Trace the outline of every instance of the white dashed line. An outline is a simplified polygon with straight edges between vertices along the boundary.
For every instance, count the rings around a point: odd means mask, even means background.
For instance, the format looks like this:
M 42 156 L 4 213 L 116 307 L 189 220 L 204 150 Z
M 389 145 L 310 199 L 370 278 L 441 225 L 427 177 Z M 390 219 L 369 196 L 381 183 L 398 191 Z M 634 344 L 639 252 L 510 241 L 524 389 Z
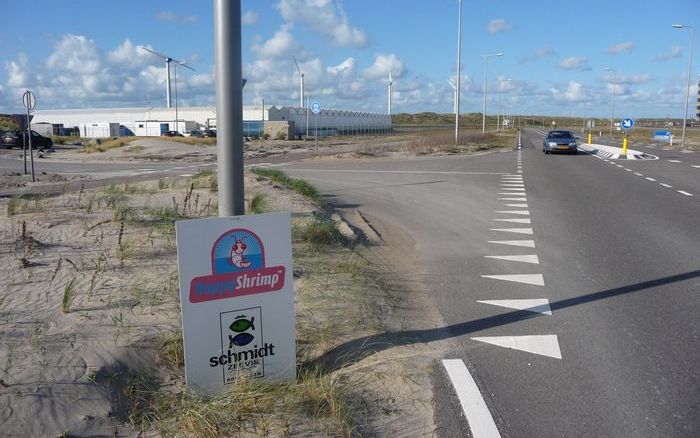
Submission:
M 682 161 L 680 160 L 667 160 L 668 162 L 673 163 L 682 163 Z
M 672 188 L 672 186 L 668 184 L 662 183 L 658 183 L 662 186 L 668 188 Z
M 625 171 L 632 172 L 632 169 L 626 168 L 625 167 Z
M 656 181 L 656 179 L 650 177 L 646 177 L 646 180 L 652 181 Z
M 642 176 L 644 175 L 638 172 L 633 173 L 637 176 L 643 177 Z
M 442 362 L 451 381 L 454 387 L 473 436 L 476 438 L 500 438 L 500 434 L 491 414 L 475 382 L 464 363 L 461 359 L 445 359 Z
M 692 198 L 693 194 L 690 193 L 685 191 L 679 190 L 677 190 L 677 192 L 686 196 L 691 196 Z
M 696 168 L 700 168 L 700 165 L 691 165 L 691 167 Z
M 617 167 L 621 168 L 625 167 L 624 166 L 617 164 L 616 165 Z

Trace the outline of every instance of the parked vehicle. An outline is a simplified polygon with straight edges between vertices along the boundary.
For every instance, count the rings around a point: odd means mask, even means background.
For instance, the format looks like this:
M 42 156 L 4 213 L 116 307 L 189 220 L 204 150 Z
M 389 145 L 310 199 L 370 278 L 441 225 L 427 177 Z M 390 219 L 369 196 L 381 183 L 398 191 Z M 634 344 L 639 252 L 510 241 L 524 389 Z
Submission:
M 177 131 L 166 131 L 160 134 L 161 137 L 184 137 L 184 135 Z
M 216 130 L 208 129 L 204 129 L 206 130 L 202 131 L 203 137 L 207 138 L 208 137 L 216 138 L 217 137 Z
M 202 131 L 198 130 L 191 130 L 193 131 L 185 132 L 184 135 L 186 137 L 196 137 L 200 138 L 204 136 Z
M 5 148 L 10 149 L 14 147 L 21 148 L 26 144 L 28 148 L 28 141 L 25 142 L 26 132 L 21 130 L 16 130 L 12 131 L 7 131 L 3 133 L 0 142 Z M 31 133 L 32 147 L 37 150 L 50 149 L 53 147 L 53 142 L 51 138 L 41 135 L 32 129 Z
M 577 138 L 571 131 L 565 130 L 555 130 L 547 132 L 549 133 L 543 138 L 543 151 L 546 155 L 552 152 L 570 152 L 576 155 L 578 150 L 577 143 Z

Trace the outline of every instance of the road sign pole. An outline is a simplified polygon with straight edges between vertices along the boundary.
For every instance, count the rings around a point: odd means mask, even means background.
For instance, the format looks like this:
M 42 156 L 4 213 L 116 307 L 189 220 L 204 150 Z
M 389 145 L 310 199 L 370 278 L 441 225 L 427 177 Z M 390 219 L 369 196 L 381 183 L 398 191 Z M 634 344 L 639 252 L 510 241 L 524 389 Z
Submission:
M 214 0 L 215 36 L 217 122 L 218 191 L 219 195 L 219 217 L 245 215 L 244 190 L 243 150 L 242 104 L 241 17 L 241 0 Z
M 315 152 L 317 156 L 318 154 L 318 113 L 316 113 L 315 116 Z
M 628 142 L 628 134 L 626 129 L 625 132 L 623 142 L 623 155 L 625 155 L 627 154 Z
M 27 122 L 27 134 L 23 138 L 24 173 L 25 175 L 27 174 L 26 151 L 26 144 L 28 141 L 29 149 L 31 166 L 32 182 L 36 182 L 33 154 L 31 131 L 30 111 L 35 107 L 36 102 L 34 96 L 30 90 L 26 90 L 22 97 L 23 103 L 27 110 L 26 120 Z

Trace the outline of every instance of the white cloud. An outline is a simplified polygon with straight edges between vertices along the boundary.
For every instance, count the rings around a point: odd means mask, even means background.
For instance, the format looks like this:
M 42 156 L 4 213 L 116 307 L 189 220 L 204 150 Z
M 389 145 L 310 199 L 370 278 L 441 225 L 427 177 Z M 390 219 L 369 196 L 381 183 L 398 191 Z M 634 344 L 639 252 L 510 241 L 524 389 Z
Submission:
M 566 70 L 582 70 L 580 71 L 590 70 L 590 67 L 588 65 L 588 58 L 584 56 L 576 56 L 574 57 L 569 57 L 565 58 L 559 63 L 559 67 Z
M 363 71 L 366 76 L 373 79 L 388 78 L 389 72 L 390 70 L 393 78 L 399 78 L 404 74 L 405 68 L 404 64 L 394 53 L 387 55 L 376 55 L 373 65 Z
M 553 48 L 546 46 L 548 47 L 544 47 L 535 49 L 532 56 L 521 57 L 517 60 L 519 64 L 524 64 L 530 62 L 535 62 L 543 59 L 549 57 L 559 55 Z
M 350 57 L 345 60 L 341 63 L 335 66 L 330 66 L 325 69 L 330 74 L 336 76 L 340 75 L 346 77 L 355 73 L 355 68 L 356 62 L 354 58 Z
M 302 22 L 330 38 L 332 43 L 337 46 L 364 47 L 368 44 L 366 34 L 361 30 L 352 26 L 349 22 L 346 14 L 339 3 L 332 0 L 280 0 L 276 6 L 285 21 L 289 23 Z
M 492 34 L 506 31 L 510 28 L 510 24 L 509 24 L 503 19 L 494 19 L 488 23 L 486 28 L 488 32 Z
M 642 74 L 624 75 L 619 75 L 608 74 L 602 77 L 602 81 L 611 83 L 614 82 L 617 84 L 640 84 L 652 81 L 654 81 L 655 77 L 647 73 Z
M 671 46 L 671 49 L 669 53 L 661 54 L 654 57 L 653 61 L 660 62 L 668 61 L 672 59 L 681 58 L 683 55 L 683 50 L 681 46 Z
M 253 11 L 247 10 L 249 11 L 244 12 L 242 19 L 243 24 L 247 25 L 251 25 L 256 23 L 260 15 Z
M 285 24 L 275 33 L 273 37 L 262 44 L 253 44 L 252 48 L 260 58 L 273 58 L 286 56 L 289 57 L 296 46 L 296 43 L 293 36 L 290 31 L 291 29 L 291 25 Z
M 172 22 L 182 24 L 192 24 L 198 22 L 198 16 L 186 16 L 180 15 L 170 11 L 162 11 L 157 14 L 155 18 L 159 21 Z
M 620 54 L 629 53 L 635 48 L 635 44 L 631 42 L 622 43 L 610 46 L 607 51 L 609 55 L 616 55 Z
M 19 53 L 17 61 L 6 62 L 6 69 L 8 73 L 8 78 L 7 83 L 8 87 L 19 88 L 27 87 L 29 84 L 29 59 L 25 54 Z

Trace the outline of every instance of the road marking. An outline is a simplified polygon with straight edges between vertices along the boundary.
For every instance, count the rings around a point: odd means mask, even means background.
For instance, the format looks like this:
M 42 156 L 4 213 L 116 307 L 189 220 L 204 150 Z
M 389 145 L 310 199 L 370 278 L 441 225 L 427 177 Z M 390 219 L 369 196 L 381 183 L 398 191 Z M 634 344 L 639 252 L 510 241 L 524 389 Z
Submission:
M 626 168 L 625 169 L 626 171 L 631 172 L 632 172 L 632 169 Z
M 500 228 L 498 229 L 489 229 L 492 231 L 506 232 L 531 235 L 533 234 L 533 229 L 531 228 Z
M 525 188 L 509 187 L 503 187 L 505 188 L 501 188 L 501 190 L 506 191 L 523 192 L 525 191 Z
M 523 208 L 528 208 L 528 204 L 505 204 L 506 207 Z
M 668 188 L 672 188 L 672 186 L 668 184 L 662 183 L 659 184 L 662 186 Z
M 644 178 L 650 181 L 656 181 L 656 179 L 648 177 Z
M 517 299 L 513 300 L 479 300 L 476 302 L 520 310 L 524 310 L 543 314 L 552 315 L 552 313 L 548 299 Z
M 677 192 L 686 196 L 691 196 L 692 198 L 693 194 L 690 193 L 685 191 L 679 190 Z
M 624 166 L 617 164 L 616 165 L 617 167 L 621 168 L 625 167 Z
M 194 175 L 192 174 L 181 174 L 178 176 L 183 177 L 190 177 Z
M 691 167 L 696 168 L 700 168 L 700 165 L 691 165 Z
M 642 177 L 644 175 L 640 173 L 638 173 L 640 172 L 635 172 L 634 175 Z
M 500 438 L 500 434 L 491 414 L 475 382 L 464 363 L 461 359 L 445 359 L 442 362 L 451 381 L 455 389 L 463 411 L 468 422 L 472 435 L 476 438 Z
M 501 187 L 524 187 L 524 184 L 508 183 L 501 183 Z
M 523 247 L 535 248 L 535 244 L 534 240 L 506 240 L 504 241 L 488 241 L 488 244 L 489 243 L 514 246 Z
M 508 255 L 504 256 L 483 256 L 486 258 L 520 262 L 534 264 L 539 264 L 539 260 L 537 255 Z
M 485 337 L 475 337 L 470 339 L 506 348 L 518 350 L 554 358 L 558 359 L 562 359 L 561 352 L 559 346 L 557 335 L 531 335 L 527 336 L 507 336 Z
M 517 198 L 498 198 L 499 200 L 508 201 L 521 201 L 526 202 L 527 200 L 527 198 L 523 197 L 519 197 Z
M 322 169 L 300 168 L 289 168 L 285 171 L 302 172 L 323 172 L 346 173 L 378 173 L 401 174 L 438 174 L 461 175 L 503 175 L 503 173 L 497 172 L 478 172 L 456 171 L 429 171 L 407 170 L 371 170 L 349 169 L 345 170 L 335 169 Z
M 666 160 L 670 163 L 682 163 L 682 161 L 680 160 Z
M 529 216 L 529 211 L 527 210 L 508 210 L 506 211 L 494 211 L 497 213 L 506 214 L 510 214 L 525 215 Z
M 517 223 L 526 224 L 530 224 L 531 222 L 529 218 L 514 218 L 512 219 L 492 219 L 495 221 L 506 222 Z
M 542 274 L 510 274 L 508 275 L 481 275 L 482 278 L 487 278 L 497 280 L 507 281 L 521 283 L 538 286 L 544 286 L 544 279 Z

